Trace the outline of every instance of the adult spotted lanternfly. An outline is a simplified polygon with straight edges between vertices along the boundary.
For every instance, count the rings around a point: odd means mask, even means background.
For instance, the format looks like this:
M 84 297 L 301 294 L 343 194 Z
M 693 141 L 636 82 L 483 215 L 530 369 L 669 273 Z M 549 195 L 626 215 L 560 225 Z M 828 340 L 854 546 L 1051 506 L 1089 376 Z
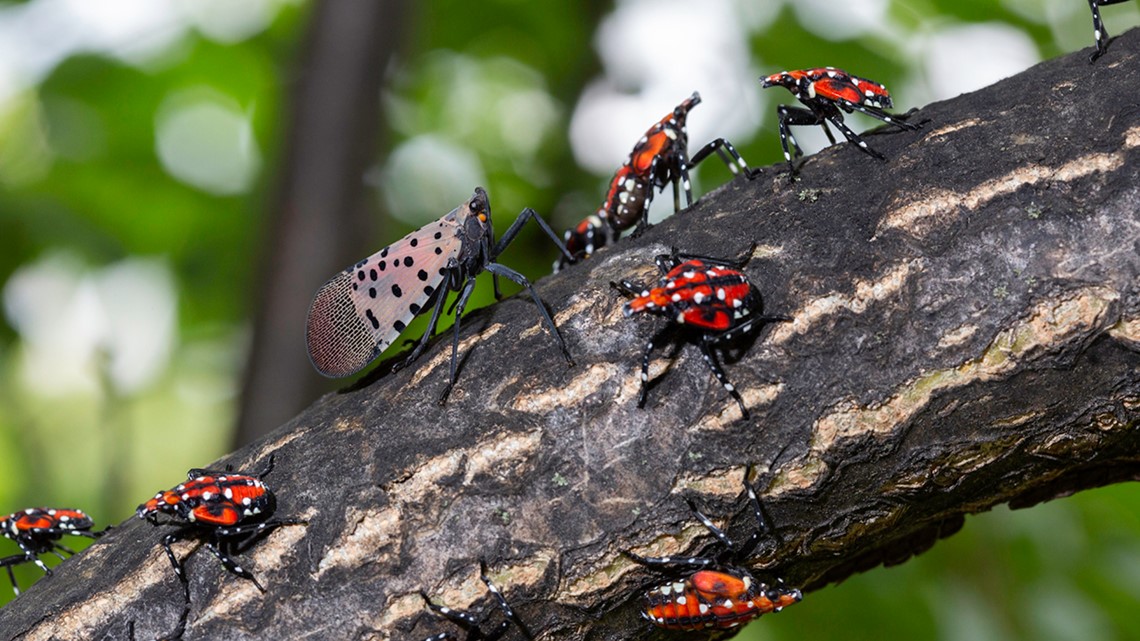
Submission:
M 0 559 L 0 565 L 5 568 L 16 594 L 20 592 L 12 567 L 21 563 L 35 563 L 48 577 L 53 573 L 38 556 L 42 554 L 51 553 L 64 560 L 61 552 L 72 556 L 75 552 L 58 542 L 65 535 L 75 535 L 94 539 L 103 535 L 106 530 L 92 533 L 93 521 L 85 512 L 73 509 L 30 508 L 22 511 L 0 517 L 0 535 L 10 539 L 18 545 L 23 553 Z
M 870 147 L 861 137 L 843 123 L 843 113 L 857 111 L 902 129 L 912 130 L 919 129 L 920 125 L 905 122 L 900 116 L 888 114 L 884 110 L 892 107 L 892 100 L 886 88 L 881 84 L 849 74 L 833 67 L 826 67 L 777 73 L 761 79 L 764 87 L 782 86 L 788 89 L 807 109 L 778 105 L 779 132 L 784 153 L 793 179 L 796 171 L 794 160 L 802 156 L 803 152 L 788 128 L 793 125 L 820 125 L 833 145 L 836 141 L 826 123 L 831 121 L 846 138 L 864 152 L 881 160 L 885 160 L 884 156 Z
M 1096 49 L 1090 57 L 1090 63 L 1095 61 L 1107 52 L 1108 41 L 1109 37 L 1105 30 L 1099 10 L 1099 6 L 1104 6 L 1126 2 L 1128 0 L 1089 0 L 1090 9 L 1092 13 L 1094 32 L 1094 38 Z
M 722 138 L 714 139 L 689 158 L 686 123 L 688 112 L 702 101 L 698 92 L 694 93 L 649 129 L 636 145 L 628 158 L 612 177 L 604 202 L 596 212 L 565 233 L 565 245 L 573 259 L 561 258 L 554 265 L 555 271 L 590 255 L 602 247 L 615 242 L 620 233 L 636 226 L 641 231 L 648 223 L 648 213 L 655 189 L 663 189 L 672 182 L 674 197 L 674 211 L 680 210 L 680 189 L 684 190 L 687 206 L 693 202 L 689 171 L 715 151 L 734 174 L 742 173 L 750 179 L 754 175 L 732 144 Z
M 690 631 L 712 628 L 726 629 L 736 627 L 764 614 L 778 611 L 803 599 L 800 590 L 787 588 L 779 578 L 772 585 L 759 581 L 741 565 L 769 530 L 759 501 L 748 480 L 752 470 L 750 465 L 745 473 L 744 486 L 758 526 L 743 544 L 736 545 L 689 501 L 689 506 L 697 518 L 726 549 L 716 557 L 672 557 L 648 558 L 626 551 L 626 556 L 640 564 L 658 569 L 684 571 L 683 578 L 665 583 L 645 592 L 642 616 L 655 625 L 666 629 Z
M 137 516 L 156 525 L 172 525 L 178 528 L 163 538 L 162 545 L 177 576 L 189 596 L 188 582 L 182 562 L 175 557 L 170 545 L 177 541 L 196 536 L 205 537 L 205 546 L 222 564 L 227 571 L 250 581 L 263 593 L 264 588 L 249 571 L 236 563 L 230 555 L 237 548 L 243 549 L 256 538 L 282 525 L 304 525 L 304 520 L 269 520 L 276 508 L 276 497 L 262 479 L 272 470 L 274 462 L 272 456 L 265 468 L 257 473 L 192 469 L 188 473 L 188 480 L 170 490 L 162 491 L 136 509 Z M 158 515 L 165 515 L 169 519 L 161 522 Z
M 496 600 L 498 608 L 505 616 L 504 620 L 489 632 L 482 632 L 481 621 L 486 619 L 489 613 L 485 613 L 480 617 L 433 603 L 425 592 L 421 591 L 421 595 L 428 607 L 433 611 L 467 630 L 466 641 L 494 641 L 502 637 L 513 622 L 527 639 L 533 639 L 532 635 L 514 612 L 500 591 L 488 577 L 486 563 L 480 559 L 480 578 Z M 426 639 L 423 641 L 458 641 L 458 637 L 450 632 L 441 632 Z
M 646 400 L 650 357 L 653 349 L 679 327 L 690 329 L 688 336 L 700 347 L 706 362 L 719 382 L 737 402 L 744 418 L 750 416 L 741 396 L 729 381 L 714 352 L 714 347 L 720 347 L 757 329 L 767 322 L 792 320 L 785 316 L 762 316 L 762 297 L 741 270 L 751 258 L 754 244 L 745 255 L 735 261 L 677 253 L 675 248 L 671 254 L 658 255 L 655 260 L 662 277 L 657 287 L 650 289 L 628 280 L 610 284 L 614 288 L 634 298 L 623 306 L 625 316 L 645 312 L 665 316 L 671 322 L 655 334 L 645 347 L 641 370 L 641 386 L 637 405 L 642 408 Z
M 495 261 L 530 219 L 534 219 L 567 258 L 571 256 L 551 228 L 530 207 L 523 210 L 501 238 L 496 243 L 488 198 L 483 188 L 476 188 L 473 197 L 440 219 L 425 226 L 338 274 L 318 290 L 308 312 L 307 343 L 310 357 L 317 370 L 326 376 L 343 377 L 361 370 L 393 342 L 412 319 L 434 305 L 428 328 L 410 354 L 393 368 L 393 372 L 413 362 L 426 349 L 450 291 L 460 292 L 455 304 L 455 326 L 449 381 L 439 401 L 443 403 L 455 382 L 461 319 L 479 273 L 485 270 L 494 274 L 496 299 L 500 297 L 497 277 L 503 276 L 521 285 L 532 297 L 545 324 L 557 342 L 567 362 L 573 363 L 551 316 L 527 279 L 521 274 Z

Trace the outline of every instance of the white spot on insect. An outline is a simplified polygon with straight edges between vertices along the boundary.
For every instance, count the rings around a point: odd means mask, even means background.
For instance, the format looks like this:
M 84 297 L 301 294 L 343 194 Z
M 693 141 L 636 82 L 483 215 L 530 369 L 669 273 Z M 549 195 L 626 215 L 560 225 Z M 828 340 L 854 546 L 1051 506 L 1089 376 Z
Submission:
M 682 298 L 680 294 L 676 292 L 670 299 L 674 302 L 679 302 Z
M 224 492 L 224 495 L 226 499 L 228 499 L 232 500 L 233 496 L 233 493 L 232 488 L 227 487 Z
M 249 497 L 244 497 L 242 501 L 243 505 L 247 506 L 251 504 L 251 498 Z
M 727 598 L 726 598 L 723 603 L 723 607 L 728 608 L 734 608 L 734 603 L 731 599 Z
M 203 492 L 202 497 L 202 499 L 206 501 L 210 501 L 214 495 L 213 494 L 213 493 L 206 491 L 208 492 Z
M 816 96 L 815 83 L 813 82 L 809 84 L 808 83 L 807 92 L 809 98 L 815 98 Z
M 633 190 L 636 186 L 636 182 L 632 179 L 627 179 L 623 185 L 623 189 L 628 190 Z
M 683 313 L 679 313 L 676 317 L 676 322 L 680 324 L 684 324 L 685 322 L 685 318 Z
M 744 586 L 745 590 L 750 589 L 752 584 L 752 579 L 748 576 L 742 576 L 742 582 Z M 753 492 L 749 486 L 749 497 L 751 498 L 755 496 L 754 492 Z
M 188 520 L 192 521 L 196 521 L 196 516 L 195 512 L 191 511 L 188 514 Z
M 707 613 L 709 609 L 708 605 L 704 603 L 700 603 L 698 607 L 699 613 L 703 615 Z
M 677 596 L 675 599 L 675 603 L 679 605 L 685 605 L 687 604 L 687 600 L 685 596 L 681 595 L 682 596 Z
M 738 308 L 742 306 L 743 304 L 742 300 L 738 298 L 734 298 L 732 302 L 734 308 Z M 744 313 L 748 313 L 746 309 Z
M 675 582 L 673 585 L 674 590 L 679 593 L 681 593 L 684 591 L 685 587 L 684 583 L 680 582 Z
M 182 494 L 181 496 L 181 500 L 186 501 L 190 500 L 190 498 L 191 498 L 189 494 Z
M 696 292 L 693 297 L 695 303 L 699 305 L 705 299 L 705 295 L 700 292 Z
M 642 297 L 648 297 L 650 294 L 649 290 L 643 290 L 640 295 Z
M 670 595 L 672 592 L 672 586 L 670 585 L 664 585 L 659 590 L 662 595 Z
M 683 273 L 683 277 L 687 279 L 691 279 L 695 277 L 695 275 L 696 275 L 694 271 L 687 271 Z
M 648 380 L 648 374 L 643 372 L 641 375 L 641 379 L 644 383 L 645 382 Z
M 723 288 L 719 288 L 716 293 L 717 294 L 717 298 L 722 301 L 726 300 L 726 292 Z

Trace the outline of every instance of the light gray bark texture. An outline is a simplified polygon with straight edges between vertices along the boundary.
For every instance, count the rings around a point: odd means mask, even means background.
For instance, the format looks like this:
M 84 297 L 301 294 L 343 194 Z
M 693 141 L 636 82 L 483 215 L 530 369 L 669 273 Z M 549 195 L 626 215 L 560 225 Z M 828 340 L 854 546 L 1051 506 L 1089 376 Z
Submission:
M 529 628 L 544 639 L 665 638 L 637 617 L 637 594 L 660 577 L 619 556 L 624 548 L 651 555 L 706 552 L 715 544 L 681 500 L 690 496 L 741 537 L 751 520 L 739 493 L 745 465 L 757 465 L 756 484 L 779 536 L 759 547 L 749 566 L 809 591 L 880 564 L 900 562 L 961 526 L 964 516 L 1005 503 L 1020 507 L 1140 475 L 1140 100 L 1140 31 L 1122 35 L 1094 66 L 1085 51 L 1049 61 L 985 89 L 925 107 L 913 118 L 929 121 L 921 131 L 873 134 L 867 140 L 890 159 L 881 163 L 842 143 L 809 158 L 793 186 L 781 166 L 766 168 L 756 180 L 736 179 L 663 223 L 539 284 L 577 363 L 567 367 L 525 295 L 473 312 L 464 324 L 460 381 L 446 406 L 435 403 L 447 374 L 450 336 L 436 342 L 414 366 L 388 376 L 389 362 L 352 388 L 325 397 L 269 436 L 219 461 L 252 470 L 273 454 L 280 518 L 307 518 L 309 525 L 280 528 L 239 558 L 269 589 L 265 594 L 224 571 L 203 549 L 188 561 L 192 597 L 187 639 L 418 639 L 455 626 L 424 610 L 420 588 L 452 607 L 491 603 L 478 577 L 479 556 Z M 641 348 L 662 321 L 623 317 L 613 279 L 654 279 L 653 256 L 675 246 L 690 252 L 732 257 L 758 242 L 747 272 L 766 298 L 766 313 L 791 315 L 793 322 L 767 326 L 740 359 L 725 365 L 752 412 L 747 421 L 709 373 L 694 346 L 658 352 L 651 369 L 652 388 L 645 409 L 636 408 Z M 132 624 L 138 640 L 159 637 L 174 628 L 181 606 L 180 589 L 158 544 L 163 531 L 132 519 L 0 611 L 0 637 L 20 640 L 125 638 Z M 525 203 L 497 204 L 501 220 Z M 198 545 L 188 541 L 175 547 L 182 557 Z

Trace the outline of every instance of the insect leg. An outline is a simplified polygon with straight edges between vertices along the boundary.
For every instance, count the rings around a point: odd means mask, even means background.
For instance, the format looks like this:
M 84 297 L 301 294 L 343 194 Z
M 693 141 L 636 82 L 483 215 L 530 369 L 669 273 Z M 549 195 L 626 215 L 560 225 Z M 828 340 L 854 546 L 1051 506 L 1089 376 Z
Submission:
M 526 639 L 533 639 L 533 636 L 529 630 L 518 617 L 498 588 L 490 579 L 487 575 L 487 567 L 484 559 L 480 559 L 480 577 L 486 586 L 488 590 L 496 599 L 500 608 L 508 620 L 497 630 L 491 633 L 486 636 L 487 641 L 493 641 L 501 636 L 509 626 L 507 622 L 513 622 L 520 630 Z
M 11 555 L 6 557 L 0 558 L 0 566 L 4 567 L 7 573 L 13 588 L 15 595 L 19 597 L 20 591 L 12 566 L 18 565 L 27 561 L 26 556 L 22 554 L 16 555 Z
M 726 165 L 734 175 L 741 173 L 747 178 L 751 179 L 757 174 L 758 170 L 752 170 L 729 141 L 722 138 L 717 138 L 704 146 L 695 154 L 691 157 L 690 166 L 696 166 L 714 151 Z
M 239 565 L 231 557 L 221 550 L 213 540 L 205 541 L 205 546 L 222 564 L 226 570 L 240 577 L 250 580 L 258 589 L 262 593 L 266 592 L 265 588 L 259 583 L 252 573 Z
M 642 360 L 640 378 L 641 382 L 640 386 L 637 406 L 643 409 L 647 398 L 648 380 L 648 373 L 651 355 L 656 343 L 658 343 L 673 332 L 673 324 L 668 324 L 658 331 L 647 343 L 644 349 Z
M 743 479 L 744 488 L 750 502 L 756 522 L 756 527 L 750 536 L 737 549 L 735 553 L 742 557 L 750 554 L 762 537 L 770 533 L 770 527 L 765 517 L 762 506 L 749 479 L 754 466 L 750 464 L 746 469 Z
M 683 253 L 672 247 L 671 254 L 657 256 L 658 266 L 668 265 L 668 269 L 663 269 L 663 274 L 682 262 L 689 260 L 699 260 L 706 263 L 728 267 L 735 269 L 741 269 L 746 266 L 751 259 L 757 246 L 757 242 L 752 242 L 747 250 L 738 257 L 733 259 L 706 256 L 697 254 Z
M 712 371 L 714 375 L 724 388 L 736 401 L 741 411 L 743 419 L 747 420 L 750 416 L 741 396 L 733 384 L 729 381 L 712 348 L 708 342 L 702 341 L 700 345 L 704 359 Z
M 664 568 L 691 567 L 708 567 L 716 565 L 715 559 L 699 557 L 643 557 L 627 550 L 623 550 L 622 554 L 639 564 L 649 567 Z
M 434 334 L 440 315 L 445 305 L 448 294 L 450 290 L 450 278 L 445 278 L 437 291 L 433 294 L 437 296 L 433 310 L 428 325 L 416 346 L 408 356 L 402 361 L 394 365 L 391 371 L 394 373 L 407 366 L 422 354 L 428 343 Z
M 531 296 L 534 301 L 547 328 L 556 339 L 565 359 L 569 365 L 573 366 L 573 361 L 557 328 L 545 305 L 526 277 L 510 268 L 498 263 L 489 263 L 485 269 L 510 279 L 524 288 Z
M 841 100 L 840 104 L 849 109 L 859 112 L 888 124 L 907 130 L 917 130 L 922 128 L 922 125 L 908 122 L 901 116 L 890 114 L 878 109 L 871 108 L 845 100 Z
M 779 105 L 777 109 L 780 137 L 785 159 L 788 164 L 791 176 L 794 181 L 796 170 L 794 161 L 803 155 L 802 149 L 798 144 L 790 130 L 790 126 L 811 125 L 819 124 L 823 119 L 813 112 L 807 109 Z
M 447 384 L 439 399 L 441 405 L 445 402 L 456 380 L 457 374 L 458 349 L 459 343 L 461 320 L 466 304 L 473 291 L 476 282 L 474 278 L 468 278 L 456 302 L 455 309 L 452 354 L 450 362 L 449 379 Z M 496 263 L 488 263 L 488 270 L 494 272 L 489 267 Z
M 852 130 L 840 119 L 836 117 L 828 118 L 852 144 L 853 143 L 862 151 L 880 160 L 886 160 L 885 156 L 873 149 L 857 134 Z
M 625 280 L 623 280 L 618 282 L 610 281 L 610 287 L 628 296 L 635 297 L 641 295 L 645 291 L 645 287 L 640 284 Z
M 535 220 L 543 231 L 553 241 L 565 258 L 571 261 L 576 261 L 575 257 L 570 254 L 562 240 L 541 216 L 529 207 L 522 210 L 515 220 L 490 251 L 489 261 L 494 261 L 516 237 L 525 223 L 531 219 Z

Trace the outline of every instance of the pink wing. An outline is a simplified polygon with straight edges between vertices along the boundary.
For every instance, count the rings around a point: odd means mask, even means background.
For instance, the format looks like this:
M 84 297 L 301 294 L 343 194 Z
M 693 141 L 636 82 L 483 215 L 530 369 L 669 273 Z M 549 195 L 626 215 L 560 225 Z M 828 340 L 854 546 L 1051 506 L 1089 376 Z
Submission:
M 310 359 L 319 373 L 331 377 L 345 377 L 360 371 L 395 341 L 413 318 L 424 310 L 445 279 L 448 260 L 458 257 L 461 247 L 458 208 L 442 218 L 423 227 L 336 275 L 318 290 L 308 312 L 306 338 Z

